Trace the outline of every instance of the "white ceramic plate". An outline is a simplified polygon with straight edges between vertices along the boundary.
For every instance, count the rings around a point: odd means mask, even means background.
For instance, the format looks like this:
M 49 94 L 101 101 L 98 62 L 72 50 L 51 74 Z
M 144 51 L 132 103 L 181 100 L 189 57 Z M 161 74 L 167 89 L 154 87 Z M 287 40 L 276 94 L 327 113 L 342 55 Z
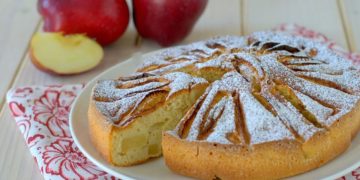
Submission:
M 123 75 L 127 75 L 133 73 L 143 59 L 138 55 L 131 58 L 124 62 L 120 63 L 101 74 L 88 83 L 80 95 L 76 99 L 70 113 L 70 130 L 73 138 L 78 147 L 84 154 L 89 159 L 98 166 L 107 172 L 117 177 L 125 179 L 169 179 L 173 180 L 182 179 L 189 179 L 171 172 L 165 165 L 163 158 L 158 158 L 150 161 L 143 164 L 130 167 L 117 167 L 113 166 L 103 159 L 92 144 L 91 144 L 88 132 L 87 112 L 91 90 L 97 80 L 104 79 L 113 79 Z M 360 134 L 358 134 L 347 151 L 334 160 L 319 168 L 309 172 L 290 178 L 291 179 L 335 179 L 351 171 L 360 166 Z M 147 56 L 150 54 L 146 54 L 143 56 Z

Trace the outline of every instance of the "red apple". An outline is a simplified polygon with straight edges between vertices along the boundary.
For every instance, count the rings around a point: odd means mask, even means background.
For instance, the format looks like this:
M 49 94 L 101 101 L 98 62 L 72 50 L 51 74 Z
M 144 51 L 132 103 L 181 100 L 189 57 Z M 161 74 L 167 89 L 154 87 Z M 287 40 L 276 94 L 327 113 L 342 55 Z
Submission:
M 185 38 L 191 31 L 193 26 L 201 15 L 205 8 L 208 0 L 133 0 L 134 16 L 134 20 L 138 33 L 143 37 L 152 39 L 156 41 L 160 44 L 164 46 L 168 46 L 178 42 Z
M 127 27 L 129 20 L 129 10 L 125 0 L 38 0 L 38 9 L 44 20 L 44 25 L 43 30 L 47 32 L 61 32 L 65 34 L 77 34 L 82 33 L 93 38 L 102 45 L 107 45 L 115 41 L 123 34 Z

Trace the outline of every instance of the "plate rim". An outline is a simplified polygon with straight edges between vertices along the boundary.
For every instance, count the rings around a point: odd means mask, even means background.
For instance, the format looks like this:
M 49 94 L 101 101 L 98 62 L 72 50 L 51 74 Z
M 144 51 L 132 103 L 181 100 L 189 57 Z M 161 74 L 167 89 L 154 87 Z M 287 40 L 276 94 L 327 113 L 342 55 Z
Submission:
M 99 162 L 91 155 L 90 155 L 80 142 L 76 135 L 73 124 L 74 122 L 73 117 L 75 106 L 80 102 L 79 98 L 80 99 L 87 88 L 92 88 L 95 84 L 96 81 L 107 74 L 114 69 L 117 69 L 120 65 L 131 63 L 132 60 L 136 58 L 136 56 L 142 56 L 147 55 L 151 53 L 155 53 L 156 52 L 151 52 L 143 55 L 139 54 L 141 53 L 136 53 L 129 58 L 122 62 L 118 63 L 114 66 L 107 69 L 103 72 L 96 76 L 88 82 L 77 96 L 74 101 L 71 107 L 71 109 L 69 115 L 69 127 L 72 138 L 79 149 L 85 156 L 88 159 L 102 170 L 116 177 L 118 177 L 127 180 L 135 180 L 135 178 L 125 174 L 117 172 L 105 166 L 100 162 Z M 86 114 L 86 118 L 88 118 L 87 116 Z
M 71 107 L 69 115 L 69 127 L 72 138 L 79 149 L 88 159 L 102 170 L 112 175 L 123 179 L 134 180 L 135 178 L 122 172 L 117 171 L 107 167 L 97 160 L 91 155 L 87 151 L 83 146 L 79 139 L 77 138 L 74 127 L 73 123 L 74 123 L 73 117 L 75 113 L 74 110 L 77 104 L 79 104 L 81 98 L 83 94 L 88 88 L 92 88 L 95 85 L 96 81 L 100 79 L 107 74 L 115 69 L 119 69 L 119 66 L 125 65 L 131 63 L 134 59 L 139 58 L 138 63 L 142 63 L 143 59 L 142 57 L 149 56 L 163 50 L 167 48 L 162 49 L 153 51 L 143 54 L 139 53 L 135 53 L 130 57 L 124 61 L 118 63 L 112 67 L 109 68 L 104 71 L 90 80 L 84 87 L 75 99 Z M 330 173 L 327 177 L 320 178 L 326 180 L 335 179 L 343 176 L 351 172 L 356 168 L 360 166 L 360 158 L 359 160 L 346 168 L 341 170 L 334 173 Z M 333 160 L 341 156 L 346 151 L 341 154 L 323 165 L 329 164 Z M 309 171 L 299 174 L 299 175 L 311 172 Z M 288 178 L 292 178 L 298 176 L 296 175 Z M 360 132 L 356 135 L 359 136 Z M 353 139 L 357 138 L 355 136 Z M 108 164 L 112 166 L 114 165 Z M 87 114 L 86 117 L 87 119 Z M 312 169 L 315 170 L 317 169 Z

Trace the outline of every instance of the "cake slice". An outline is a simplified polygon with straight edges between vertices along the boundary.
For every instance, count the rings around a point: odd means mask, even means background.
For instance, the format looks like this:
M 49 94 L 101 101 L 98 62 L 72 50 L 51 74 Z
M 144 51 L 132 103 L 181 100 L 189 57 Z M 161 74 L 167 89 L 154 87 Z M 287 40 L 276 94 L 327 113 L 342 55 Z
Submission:
M 90 136 L 95 146 L 106 159 L 113 164 L 119 166 L 127 166 L 137 164 L 143 162 L 152 157 L 157 157 L 161 155 L 161 139 L 162 131 L 173 129 L 189 108 L 194 104 L 197 99 L 205 90 L 209 83 L 205 79 L 193 77 L 185 73 L 176 72 L 167 74 L 163 76 L 158 76 L 146 73 L 139 73 L 129 77 L 124 77 L 117 80 L 107 80 L 99 81 L 94 88 L 88 113 L 90 129 Z

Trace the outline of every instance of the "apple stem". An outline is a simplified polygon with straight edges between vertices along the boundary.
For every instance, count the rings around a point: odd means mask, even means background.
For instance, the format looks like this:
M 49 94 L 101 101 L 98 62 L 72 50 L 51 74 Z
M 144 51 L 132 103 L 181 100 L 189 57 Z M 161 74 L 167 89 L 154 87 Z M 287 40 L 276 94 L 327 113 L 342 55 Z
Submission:
M 142 38 L 139 34 L 138 32 L 136 35 L 134 46 L 135 45 L 137 47 L 139 47 L 142 43 Z

